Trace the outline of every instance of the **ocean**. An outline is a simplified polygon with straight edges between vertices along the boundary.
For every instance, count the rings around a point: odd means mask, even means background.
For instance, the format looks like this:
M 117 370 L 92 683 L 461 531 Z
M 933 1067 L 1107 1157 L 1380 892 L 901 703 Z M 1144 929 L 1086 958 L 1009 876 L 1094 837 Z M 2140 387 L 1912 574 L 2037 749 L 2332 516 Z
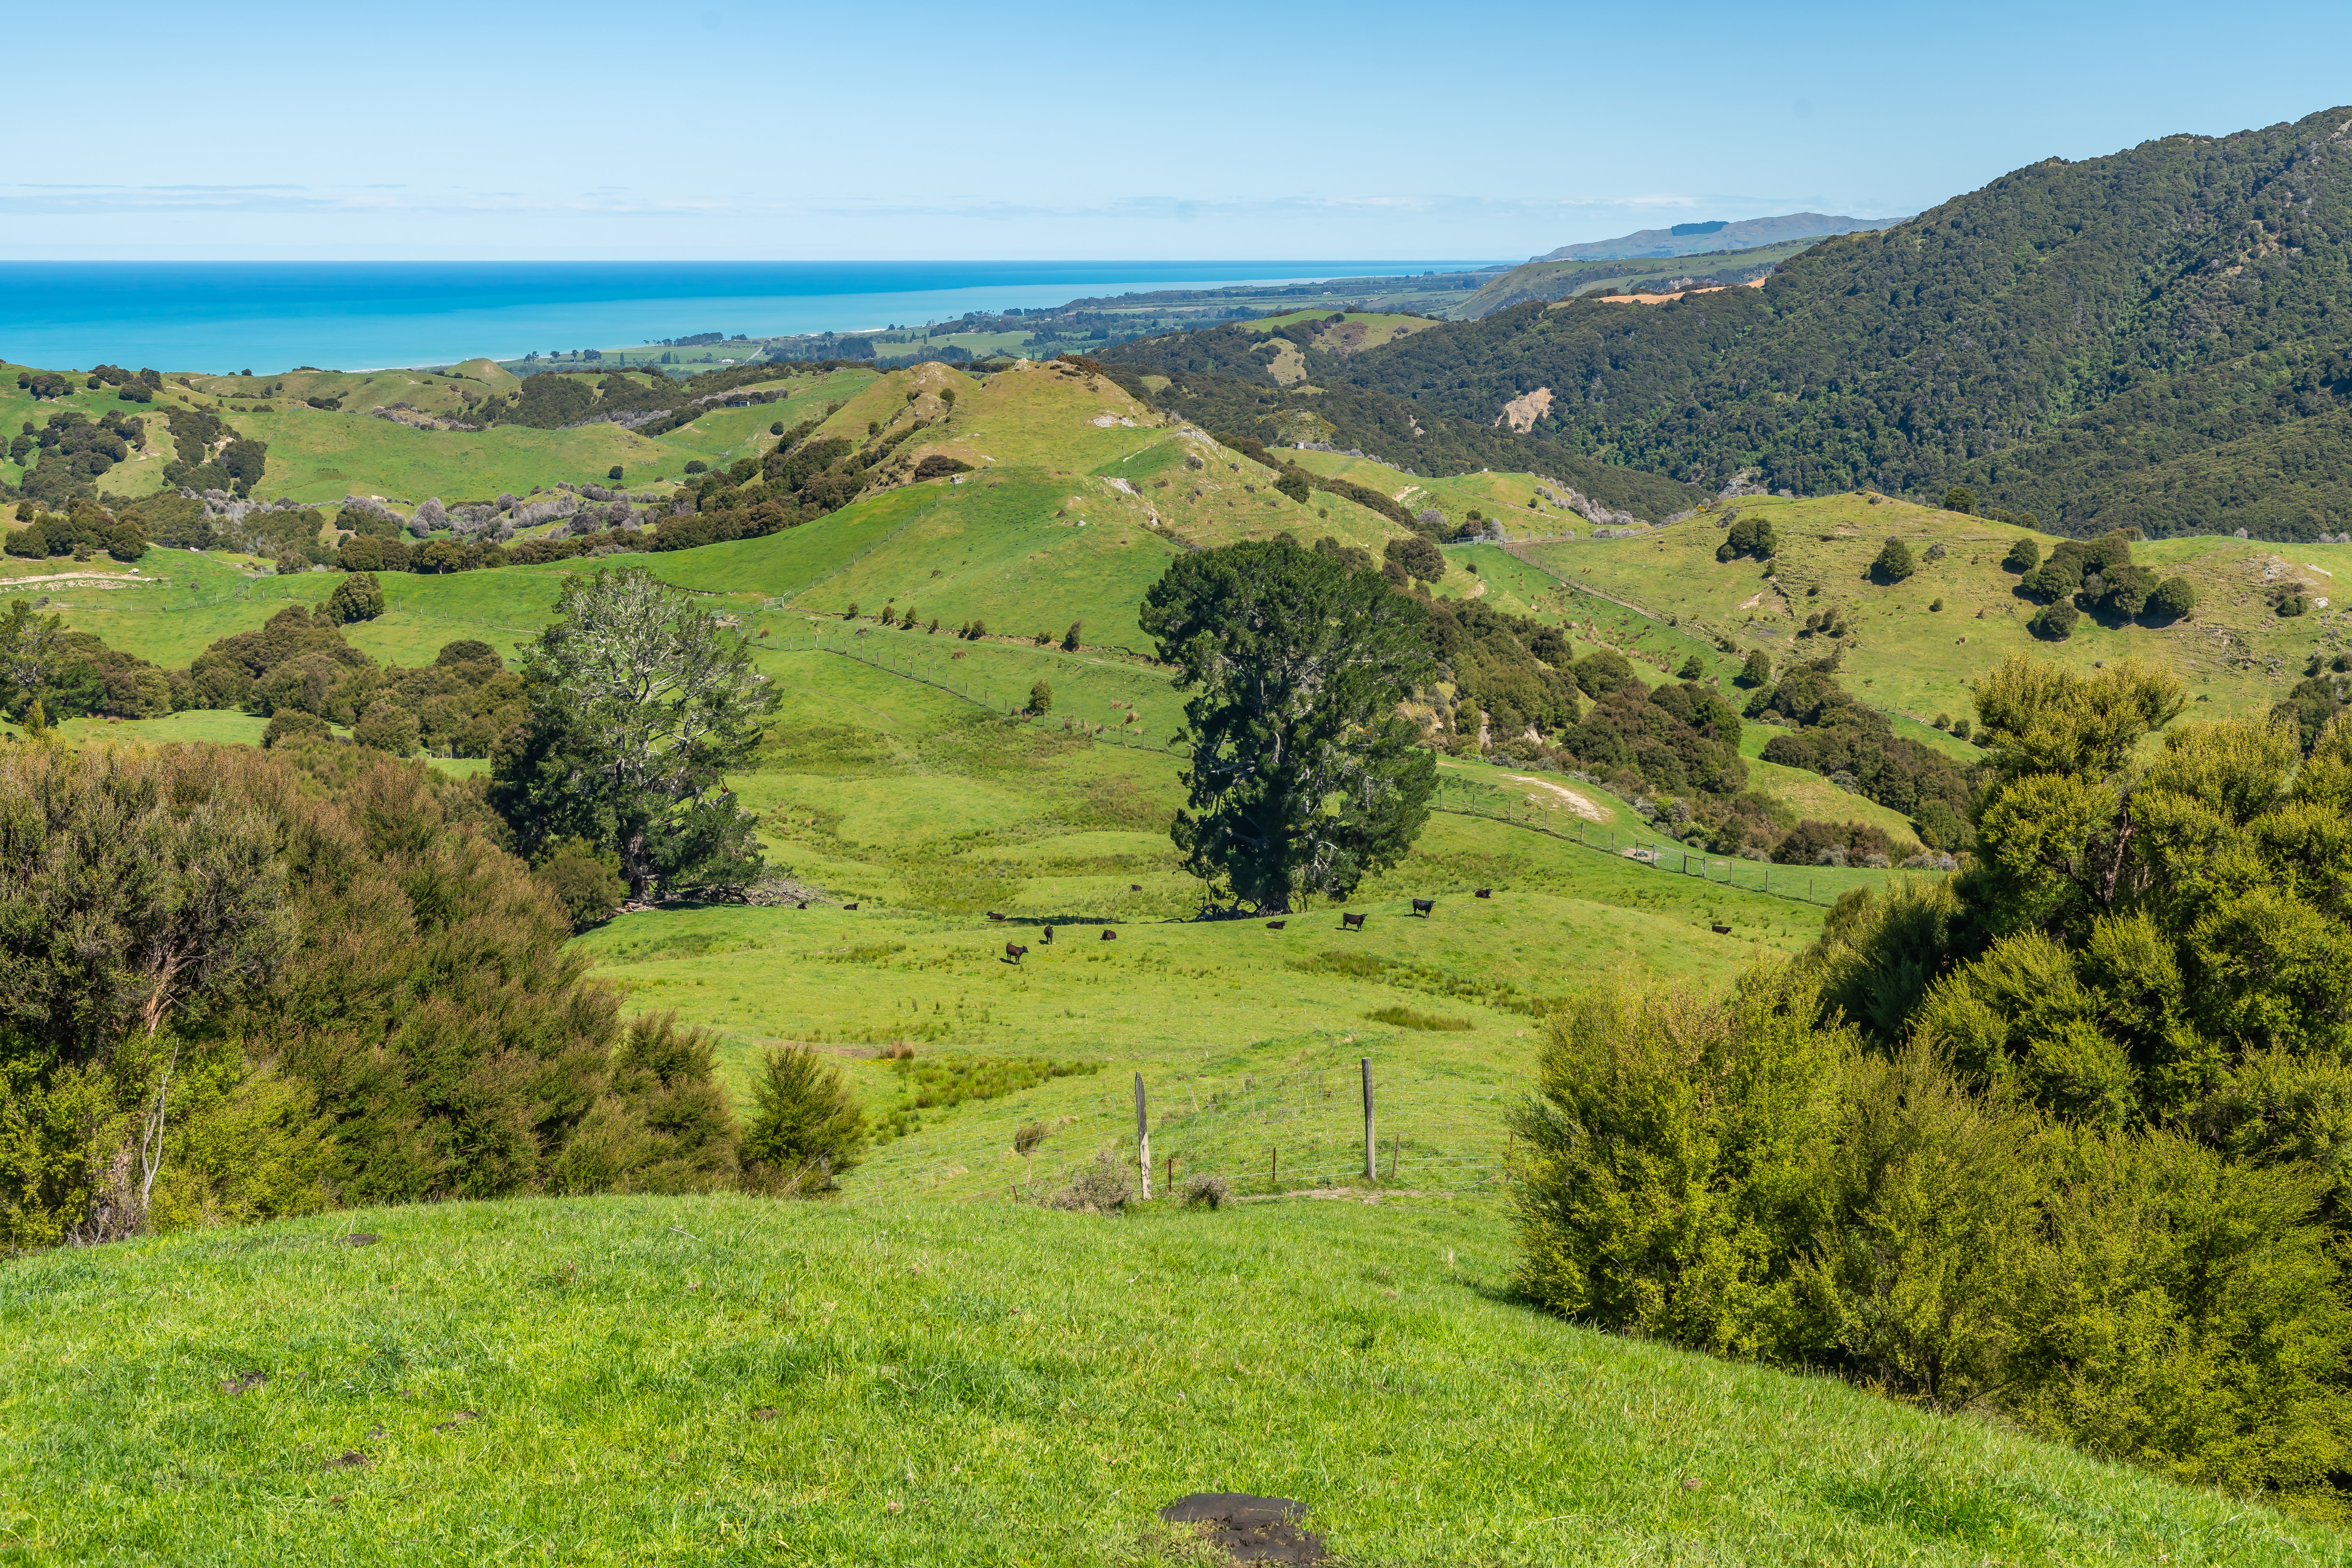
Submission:
M 1138 261 L 1120 262 L 300 263 L 0 262 L 0 361 L 76 371 L 104 363 L 168 371 L 276 373 L 299 365 L 359 370 L 589 348 L 614 349 L 708 331 L 753 336 L 866 329 L 955 318 L 969 310 L 1048 307 L 1089 295 L 1477 268 L 1479 261 Z

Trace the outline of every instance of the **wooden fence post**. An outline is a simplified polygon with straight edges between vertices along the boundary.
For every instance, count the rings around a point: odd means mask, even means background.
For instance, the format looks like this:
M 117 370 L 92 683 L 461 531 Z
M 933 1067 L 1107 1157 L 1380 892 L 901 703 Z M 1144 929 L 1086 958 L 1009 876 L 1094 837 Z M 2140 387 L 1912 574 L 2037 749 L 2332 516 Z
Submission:
M 1146 1094 L 1142 1074 L 1139 1071 L 1134 1076 L 1134 1099 L 1139 1151 L 1142 1198 L 1148 1202 L 1151 1195 L 1151 1160 L 1150 1147 Z
M 1269 1188 L 1270 1193 L 1278 1191 L 1278 1144 L 1270 1147 Z
M 1360 1058 L 1363 1108 L 1364 1152 L 1364 1174 L 1368 1184 L 1378 1184 L 1378 1175 L 1373 1089 L 1370 1058 Z

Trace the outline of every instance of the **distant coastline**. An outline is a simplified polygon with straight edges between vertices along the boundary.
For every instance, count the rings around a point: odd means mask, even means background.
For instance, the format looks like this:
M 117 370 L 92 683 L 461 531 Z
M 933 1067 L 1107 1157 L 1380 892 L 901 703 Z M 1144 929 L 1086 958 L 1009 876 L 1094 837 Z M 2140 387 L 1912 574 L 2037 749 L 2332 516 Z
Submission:
M 1477 268 L 1489 261 L 1146 260 L 1130 261 L 713 263 L 0 262 L 0 359 L 76 370 L 105 362 L 171 371 L 281 371 L 301 364 L 357 371 L 575 349 L 624 347 L 695 332 L 771 334 L 857 331 L 958 317 L 967 310 L 1055 306 L 1079 295 Z

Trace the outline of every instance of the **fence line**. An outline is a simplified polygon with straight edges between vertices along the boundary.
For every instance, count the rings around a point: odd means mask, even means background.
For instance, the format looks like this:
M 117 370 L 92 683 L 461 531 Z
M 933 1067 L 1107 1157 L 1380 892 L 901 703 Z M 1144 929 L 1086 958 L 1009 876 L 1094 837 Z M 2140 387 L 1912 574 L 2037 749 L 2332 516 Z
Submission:
M 1691 851 L 1675 841 L 1628 833 L 1621 839 L 1617 829 L 1595 826 L 1578 816 L 1572 835 L 1543 820 L 1558 812 L 1532 805 L 1516 811 L 1507 798 L 1489 807 L 1478 798 L 1483 794 L 1506 795 L 1464 781 L 1441 780 L 1438 810 L 1496 821 L 1629 860 L 1667 873 L 1695 878 L 1715 885 L 1819 905 L 1832 905 L 1846 891 L 1870 879 L 1824 876 L 1822 868 L 1787 866 Z M 1882 874 L 1891 883 L 1899 872 L 1888 868 Z M 1934 872 L 1901 872 L 1902 877 L 1941 875 Z M 1449 786 L 1459 793 L 1453 803 L 1444 798 Z
M 924 684 L 1010 718 L 1020 710 L 1007 706 L 992 687 L 971 679 L 952 680 L 927 672 L 913 655 L 886 647 L 887 658 L 866 649 L 864 632 L 854 633 L 845 639 L 828 639 L 820 632 L 789 635 L 781 641 L 781 651 L 817 651 L 842 655 L 887 673 Z M 1128 749 L 1160 753 L 1165 751 L 1139 735 L 1131 740 L 1117 726 L 1090 726 L 1083 721 L 1071 731 L 1098 742 L 1117 744 Z M 1033 725 L 1052 726 L 1049 715 L 1037 715 L 1027 720 Z
M 1146 1086 L 1154 1194 L 1177 1196 L 1192 1176 L 1219 1176 L 1240 1196 L 1364 1187 L 1454 1192 L 1492 1188 L 1502 1179 L 1510 1137 L 1506 1116 L 1513 1099 L 1496 1091 L 1438 1094 L 1424 1086 L 1393 1086 L 1373 1077 L 1378 1095 L 1377 1138 L 1368 1148 L 1378 1176 L 1367 1184 L 1367 1131 L 1356 1063 L 1298 1068 L 1216 1085 L 1195 1079 Z M 842 1178 L 843 1200 L 856 1205 L 922 1196 L 961 1202 L 1049 1198 L 1092 1167 L 1108 1163 L 1138 1188 L 1140 1154 L 1129 1073 L 1106 1068 L 1082 1104 L 1058 1112 L 1007 1111 L 958 1118 L 940 1131 L 884 1144 Z

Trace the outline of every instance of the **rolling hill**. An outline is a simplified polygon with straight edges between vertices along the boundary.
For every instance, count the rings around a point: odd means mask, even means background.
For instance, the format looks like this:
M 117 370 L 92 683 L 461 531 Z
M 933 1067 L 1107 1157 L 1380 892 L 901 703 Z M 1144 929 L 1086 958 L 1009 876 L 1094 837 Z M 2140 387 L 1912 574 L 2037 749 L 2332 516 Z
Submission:
M 2340 327 L 2352 270 L 2352 109 L 2222 137 L 2170 136 L 2099 159 L 2038 163 L 1885 229 L 1822 238 L 1780 263 L 1761 289 L 1727 289 L 1654 306 L 1533 299 L 1343 357 L 1303 344 L 1286 390 L 1230 329 L 1121 345 L 1108 355 L 1184 381 L 1187 395 L 1216 398 L 1230 418 L 1276 428 L 1276 404 L 1313 412 L 1357 446 L 1419 473 L 1487 468 L 1558 472 L 1596 496 L 1604 490 L 1569 471 L 1617 470 L 1628 496 L 1657 476 L 1715 491 L 1737 481 L 1805 496 L 1870 487 L 1926 500 L 1965 484 L 1986 504 L 2078 537 L 2131 525 L 2154 537 L 2230 532 L 2296 542 L 2352 531 L 2352 381 Z M 1481 436 L 1533 396 L 1544 412 L 1524 433 Z M 1658 521 L 1657 498 L 1619 504 Z
M 38 1415 L 7 1447 L 0 1548 L 39 1557 L 130 1549 L 189 1561 L 435 1560 L 555 1542 L 579 1558 L 721 1560 L 784 1535 L 845 1561 L 1186 1561 L 1150 1510 L 1181 1492 L 1225 1485 L 1303 1498 L 1335 1547 L 1367 1562 L 1613 1562 L 1706 1542 L 1738 1562 L 2307 1562 L 2337 1548 L 2315 1525 L 1843 1386 L 1600 1336 L 1531 1310 L 1510 1291 L 1501 1107 L 1528 1079 L 1547 1005 L 1601 984 L 1723 990 L 1753 961 L 1804 949 L 1838 895 L 1889 873 L 1729 860 L 1678 848 L 1624 793 L 1495 754 L 1443 757 L 1439 809 L 1408 858 L 1350 901 L 1368 922 L 1204 921 L 1170 842 L 1182 705 L 1135 626 L 1140 595 L 1186 550 L 1285 532 L 1379 551 L 1406 528 L 1331 489 L 1297 500 L 1160 384 L 1068 363 L 792 377 L 782 403 L 714 411 L 668 433 L 422 430 L 236 385 L 228 417 L 267 430 L 295 476 L 322 459 L 297 423 L 366 420 L 376 468 L 331 483 L 387 495 L 448 482 L 447 445 L 474 440 L 536 484 L 591 479 L 551 437 L 644 440 L 661 477 L 768 455 L 777 424 L 887 457 L 846 506 L 764 536 L 628 556 L 738 617 L 783 702 L 755 764 L 731 779 L 774 869 L 807 900 L 631 910 L 583 933 L 573 949 L 629 1001 L 709 1028 L 719 1079 L 741 1105 L 768 1047 L 808 1043 L 837 1063 L 882 1136 L 831 1207 L 784 1211 L 752 1198 L 566 1198 L 340 1214 L 0 1263 L 0 1375 Z M 1422 474 L 1340 450 L 1292 450 L 1299 468 L 1503 536 L 1446 545 L 1438 597 L 1520 615 L 1664 684 L 1690 658 L 1727 692 L 1748 647 L 1784 657 L 1810 605 L 1843 612 L 1845 678 L 1911 739 L 1969 755 L 1928 721 L 1983 661 L 2026 641 L 1996 557 L 2022 529 L 1868 498 L 1748 499 L 1600 539 L 1549 468 Z M 173 666 L 344 579 L 183 550 L 137 563 L 9 560 L 0 582 L 121 647 Z M 2245 541 L 2170 541 L 2141 548 L 2197 579 L 2210 607 L 2184 630 L 2084 626 L 2057 658 L 2145 652 L 2191 671 L 2222 709 L 2260 711 L 2336 614 L 2264 620 L 2276 552 Z M 511 654 L 593 559 L 382 576 L 385 611 L 347 630 L 362 653 L 411 666 L 467 637 Z M 1150 1093 L 1157 1178 L 1222 1175 L 1245 1203 L 1107 1219 L 1038 1206 L 1104 1156 L 1131 1160 L 1135 1078 Z M 1233 337 L 1348 364 L 1445 330 L 1423 320 L 1308 312 Z M 1907 834 L 1902 816 L 1758 753 L 1775 730 L 1746 727 L 1751 785 L 1798 815 Z M 71 744 L 258 740 L 259 718 L 206 710 L 63 727 Z M 1734 508 L 1780 533 L 1772 567 L 1714 557 Z M 1886 534 L 1947 552 L 1894 589 L 1862 580 Z M 1354 1076 L 1371 1058 L 1381 1103 L 1376 1179 L 1366 1181 Z M 2324 546 L 2292 561 L 2320 598 L 2340 561 Z M 1015 712 L 1042 679 L 1053 710 Z
M 1749 219 L 1686 222 L 1665 228 L 1638 231 L 1612 238 L 1562 246 L 1536 258 L 1533 261 L 1617 260 L 1685 257 L 1759 247 L 1890 226 L 1896 219 L 1862 219 L 1806 212 Z

